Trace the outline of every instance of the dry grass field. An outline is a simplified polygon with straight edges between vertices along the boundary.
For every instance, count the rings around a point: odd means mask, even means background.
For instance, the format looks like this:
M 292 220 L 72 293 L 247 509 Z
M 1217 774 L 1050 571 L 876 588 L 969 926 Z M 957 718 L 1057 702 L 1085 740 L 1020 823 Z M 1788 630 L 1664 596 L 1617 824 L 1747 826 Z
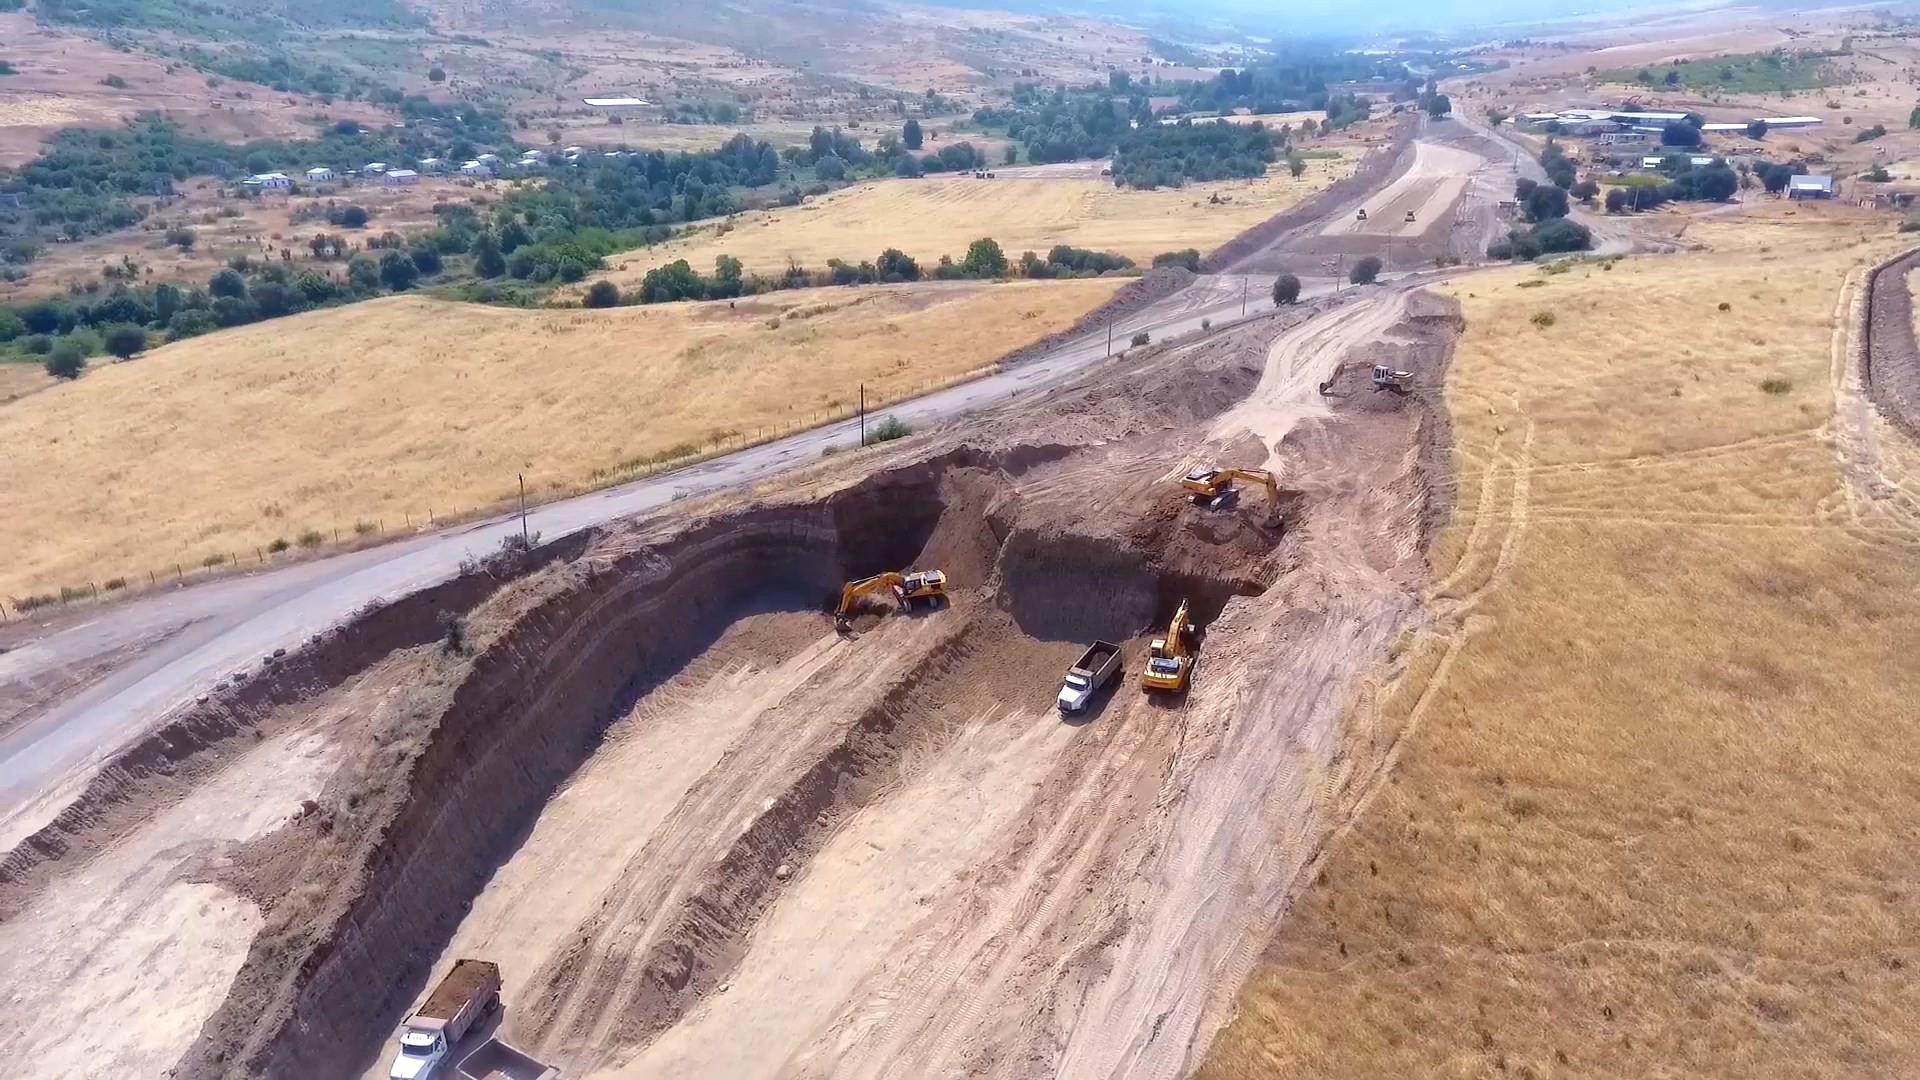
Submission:
M 1352 172 L 1358 155 L 1346 154 L 1339 158 L 1312 159 L 1304 176 L 1295 179 L 1281 166 L 1259 180 L 1218 182 L 1154 191 L 1119 189 L 1101 179 L 987 180 L 959 177 L 880 181 L 843 189 L 800 206 L 739 215 L 725 232 L 711 226 L 667 244 L 618 256 L 605 276 L 625 287 L 636 285 L 649 269 L 682 258 L 706 273 L 721 253 L 739 258 L 749 270 L 778 271 L 792 259 L 811 268 L 822 268 L 830 257 L 854 262 L 874 258 L 886 247 L 898 247 L 928 266 L 944 254 L 960 260 L 972 239 L 992 235 L 1013 260 L 1027 249 L 1042 253 L 1057 243 L 1117 252 L 1145 265 L 1156 253 L 1191 247 L 1208 250 Z
M 1920 709 L 1920 513 L 1920 454 L 1878 422 L 1848 423 L 1847 365 L 1834 362 L 1836 304 L 1853 268 L 1895 246 L 1885 226 L 1836 207 L 1699 223 L 1689 234 L 1711 250 L 1548 275 L 1519 267 L 1459 281 L 1467 325 L 1447 386 L 1457 436 L 1458 512 L 1433 549 L 1435 633 L 1408 645 L 1407 675 L 1355 715 L 1374 739 L 1397 740 L 1396 763 L 1329 854 L 1240 998 L 1237 1019 L 1215 1042 L 1200 1077 L 1888 1077 L 1920 1074 L 1920 848 Z M 1878 501 L 1849 481 L 1877 472 L 1900 486 Z
M 741 301 L 600 310 L 513 310 L 404 297 L 296 316 L 178 343 L 0 407 L 0 522 L 8 558 L 0 574 L 0 596 L 18 595 L 251 549 L 313 529 L 350 538 L 357 521 L 399 528 L 405 517 L 463 511 L 508 497 L 520 472 L 540 493 L 577 488 L 596 471 L 708 444 L 726 435 L 792 427 L 849 408 L 863 380 L 870 400 L 890 401 L 988 365 L 1009 349 L 1064 327 L 1113 293 L 1117 281 L 902 286 L 790 292 Z
M 511 182 L 429 178 L 415 187 L 397 188 L 370 185 L 314 190 L 298 196 L 266 196 L 255 199 L 222 199 L 217 182 L 202 177 L 180 184 L 182 195 L 163 203 L 144 199 L 152 211 L 140 226 L 75 242 L 49 245 L 20 282 L 0 282 L 0 304 L 68 291 L 69 284 L 102 283 L 101 271 L 131 258 L 149 281 L 205 279 L 235 256 L 279 260 L 281 248 L 291 250 L 295 269 L 317 269 L 337 278 L 345 276 L 344 260 L 316 262 L 306 242 L 319 232 L 341 235 L 358 247 L 389 230 L 410 236 L 434 228 L 433 204 L 489 200 Z M 367 227 L 356 230 L 329 224 L 324 214 L 329 204 L 360 205 L 371 213 Z M 197 241 L 185 252 L 167 243 L 166 232 L 177 225 L 192 229 Z

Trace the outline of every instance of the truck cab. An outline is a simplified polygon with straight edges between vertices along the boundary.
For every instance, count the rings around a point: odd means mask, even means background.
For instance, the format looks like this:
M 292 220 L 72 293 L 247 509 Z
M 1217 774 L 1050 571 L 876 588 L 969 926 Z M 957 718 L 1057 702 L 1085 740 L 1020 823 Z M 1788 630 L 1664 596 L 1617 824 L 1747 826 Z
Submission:
M 437 1075 L 449 1052 L 449 1046 L 442 1032 L 408 1028 L 399 1036 L 400 1050 L 390 1069 L 390 1080 L 428 1080 Z
M 1091 677 L 1078 671 L 1070 671 L 1064 680 L 1056 700 L 1057 708 L 1062 712 L 1068 713 L 1079 712 L 1085 708 L 1094 691 Z

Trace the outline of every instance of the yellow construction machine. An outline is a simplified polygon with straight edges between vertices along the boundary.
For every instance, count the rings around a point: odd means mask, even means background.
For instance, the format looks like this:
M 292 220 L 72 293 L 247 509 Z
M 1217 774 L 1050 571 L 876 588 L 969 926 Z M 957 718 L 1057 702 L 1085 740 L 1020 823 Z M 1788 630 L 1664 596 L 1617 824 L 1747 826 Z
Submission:
M 1180 481 L 1182 488 L 1192 493 L 1194 504 L 1217 508 L 1228 504 L 1235 495 L 1234 481 L 1239 480 L 1261 485 L 1265 489 L 1271 508 L 1278 508 L 1278 494 L 1276 481 L 1271 473 L 1265 470 L 1233 468 L 1199 467 L 1186 474 Z
M 1183 598 L 1172 618 L 1164 636 L 1151 640 L 1148 659 L 1141 681 L 1143 692 L 1161 691 L 1179 693 L 1187 689 L 1194 662 L 1191 644 L 1194 629 L 1190 621 L 1188 603 Z
M 851 612 L 861 597 L 878 592 L 890 591 L 899 607 L 904 610 L 923 600 L 936 607 L 946 596 L 946 575 L 940 570 L 901 572 L 887 572 L 844 584 L 835 618 L 836 624 L 842 630 L 849 628 Z

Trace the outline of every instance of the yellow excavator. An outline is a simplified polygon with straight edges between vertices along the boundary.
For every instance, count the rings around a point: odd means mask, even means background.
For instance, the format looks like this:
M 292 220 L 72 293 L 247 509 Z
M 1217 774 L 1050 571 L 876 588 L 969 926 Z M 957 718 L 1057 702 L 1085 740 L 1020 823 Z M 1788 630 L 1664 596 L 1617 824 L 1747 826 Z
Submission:
M 1240 480 L 1260 485 L 1266 490 L 1270 508 L 1278 508 L 1278 491 L 1274 476 L 1266 470 L 1233 468 L 1200 467 L 1192 470 L 1181 479 L 1181 487 L 1192 493 L 1192 499 L 1195 504 L 1216 508 L 1226 504 L 1233 496 L 1235 480 Z
M 1160 691 L 1178 693 L 1186 691 L 1194 664 L 1191 641 L 1194 630 L 1189 618 L 1189 603 L 1183 599 L 1172 618 L 1164 636 L 1155 638 L 1151 641 L 1147 663 L 1142 675 L 1141 684 L 1144 692 Z
M 937 606 L 946 595 L 946 574 L 939 570 L 901 572 L 886 572 L 844 584 L 835 618 L 836 626 L 843 631 L 849 628 L 851 613 L 860 598 L 876 592 L 891 591 L 899 607 L 904 610 L 923 600 Z

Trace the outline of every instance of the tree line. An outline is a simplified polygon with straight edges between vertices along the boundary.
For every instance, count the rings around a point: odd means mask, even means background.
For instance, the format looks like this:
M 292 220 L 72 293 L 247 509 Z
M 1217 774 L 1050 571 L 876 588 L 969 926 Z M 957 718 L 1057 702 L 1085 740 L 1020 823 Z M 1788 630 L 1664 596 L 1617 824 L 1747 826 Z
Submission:
M 824 270 L 809 270 L 794 261 L 780 273 L 768 275 L 746 273 L 739 259 L 724 254 L 717 257 L 713 274 L 700 274 L 684 258 L 648 271 L 637 289 L 623 294 L 611 281 L 597 281 L 585 295 L 584 306 L 601 308 L 629 304 L 647 304 L 687 300 L 726 299 L 788 289 L 933 280 L 1088 277 L 1134 270 L 1135 262 L 1121 255 L 1057 244 L 1044 255 L 1028 250 L 1012 261 L 995 239 L 983 237 L 972 242 L 960 260 L 944 255 L 929 268 L 897 248 L 889 248 L 873 259 L 852 263 L 830 258 Z

